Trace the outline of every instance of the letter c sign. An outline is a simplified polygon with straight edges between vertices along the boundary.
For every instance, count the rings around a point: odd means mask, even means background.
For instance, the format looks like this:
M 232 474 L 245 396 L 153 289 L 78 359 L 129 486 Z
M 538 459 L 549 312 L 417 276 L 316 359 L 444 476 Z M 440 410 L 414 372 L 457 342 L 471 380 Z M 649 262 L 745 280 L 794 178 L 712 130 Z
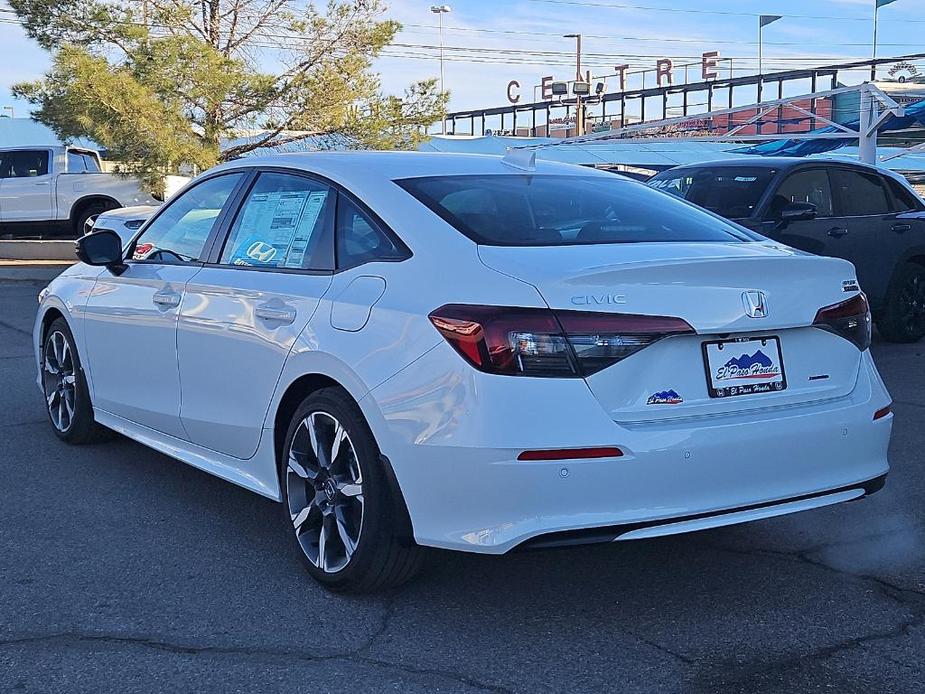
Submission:
M 515 92 L 515 90 L 519 90 L 520 84 L 517 80 L 513 80 L 508 83 L 507 88 L 507 97 L 510 103 L 515 104 L 519 102 L 521 98 L 519 92 Z

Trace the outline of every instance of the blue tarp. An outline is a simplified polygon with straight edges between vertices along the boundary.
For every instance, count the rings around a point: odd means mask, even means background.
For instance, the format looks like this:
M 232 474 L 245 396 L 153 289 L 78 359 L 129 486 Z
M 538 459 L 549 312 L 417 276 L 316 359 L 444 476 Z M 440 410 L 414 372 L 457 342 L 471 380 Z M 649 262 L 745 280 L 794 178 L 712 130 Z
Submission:
M 845 139 L 830 139 L 804 140 L 782 139 L 747 147 L 728 150 L 738 154 L 766 156 L 783 156 L 800 157 L 832 151 L 844 147 L 853 141 Z M 890 116 L 877 131 L 884 132 L 903 130 L 919 125 L 925 126 L 925 99 L 905 107 L 905 117 Z M 817 134 L 840 132 L 837 128 L 830 126 L 812 131 Z M 859 130 L 859 119 L 844 124 L 846 128 Z

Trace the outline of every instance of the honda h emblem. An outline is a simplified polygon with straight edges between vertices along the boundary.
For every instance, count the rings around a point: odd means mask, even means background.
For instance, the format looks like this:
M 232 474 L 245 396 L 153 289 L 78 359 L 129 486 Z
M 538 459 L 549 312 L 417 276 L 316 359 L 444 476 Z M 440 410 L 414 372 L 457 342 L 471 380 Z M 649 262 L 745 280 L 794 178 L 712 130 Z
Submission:
M 750 290 L 742 293 L 742 300 L 746 315 L 752 318 L 763 318 L 767 317 L 768 313 L 766 298 L 764 292 L 757 290 Z
M 255 241 L 248 249 L 246 253 L 247 256 L 261 263 L 269 263 L 275 256 L 277 252 L 274 247 L 266 243 L 259 241 Z

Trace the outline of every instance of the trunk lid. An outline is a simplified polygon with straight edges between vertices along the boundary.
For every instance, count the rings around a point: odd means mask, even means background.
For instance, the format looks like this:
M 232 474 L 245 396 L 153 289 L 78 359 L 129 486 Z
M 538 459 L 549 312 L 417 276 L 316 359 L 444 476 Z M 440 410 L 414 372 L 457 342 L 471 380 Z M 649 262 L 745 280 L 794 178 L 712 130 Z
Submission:
M 856 278 L 853 265 L 843 260 L 813 256 L 768 242 L 748 243 L 654 243 L 544 247 L 479 247 L 480 258 L 488 267 L 533 285 L 552 309 L 680 317 L 693 327 L 697 334 L 668 337 L 585 379 L 595 396 L 616 421 L 629 423 L 803 404 L 846 396 L 855 386 L 861 354 L 852 343 L 836 335 L 811 326 L 818 310 L 857 295 L 843 284 Z M 786 387 L 781 390 L 716 397 L 711 395 L 704 343 L 720 339 L 777 338 Z M 724 351 L 734 363 L 774 349 L 774 344 L 749 342 L 742 351 L 736 343 L 724 343 Z M 766 317 L 754 318 L 747 315 L 748 295 L 761 291 L 767 311 Z M 715 372 L 717 355 L 709 370 Z

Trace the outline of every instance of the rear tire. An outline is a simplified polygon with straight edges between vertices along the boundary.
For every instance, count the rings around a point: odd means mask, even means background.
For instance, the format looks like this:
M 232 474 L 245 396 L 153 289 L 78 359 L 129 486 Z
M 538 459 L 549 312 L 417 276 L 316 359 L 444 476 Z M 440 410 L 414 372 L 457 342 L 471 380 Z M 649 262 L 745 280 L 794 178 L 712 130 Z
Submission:
M 335 592 L 374 592 L 397 586 L 411 579 L 421 567 L 423 552 L 410 538 L 400 538 L 401 514 L 399 503 L 391 493 L 375 439 L 358 406 L 346 391 L 337 386 L 319 390 L 305 398 L 296 411 L 289 426 L 280 464 L 280 480 L 285 524 L 294 534 L 307 571 L 324 587 Z
M 915 343 L 925 335 L 925 267 L 913 263 L 909 263 L 899 268 L 891 282 L 882 315 L 877 320 L 878 330 L 887 341 L 898 343 Z
M 48 328 L 44 337 L 42 349 L 42 382 L 46 403 L 46 413 L 56 435 L 63 441 L 73 444 L 85 444 L 105 440 L 111 437 L 111 431 L 96 423 L 85 377 L 72 333 L 64 318 L 56 318 Z

